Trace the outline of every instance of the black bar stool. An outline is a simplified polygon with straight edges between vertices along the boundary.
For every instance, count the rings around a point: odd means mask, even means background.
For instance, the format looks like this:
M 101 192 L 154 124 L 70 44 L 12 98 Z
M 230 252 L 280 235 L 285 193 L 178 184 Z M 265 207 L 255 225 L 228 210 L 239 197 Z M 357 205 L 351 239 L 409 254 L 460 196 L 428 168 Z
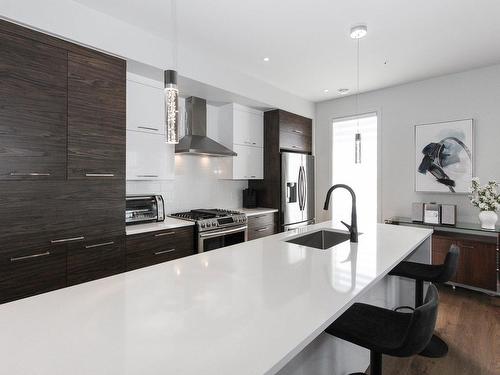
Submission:
M 453 244 L 446 256 L 444 263 L 439 265 L 433 265 L 404 261 L 397 265 L 388 275 L 410 278 L 415 280 L 415 309 L 423 304 L 423 294 L 424 282 L 441 283 L 449 281 L 455 274 L 457 270 L 460 250 L 458 246 Z M 435 358 L 444 357 L 448 351 L 448 346 L 443 340 L 436 335 L 433 335 L 431 340 L 428 345 L 419 355 Z
M 354 304 L 324 331 L 325 332 L 370 350 L 370 375 L 382 375 L 382 354 L 400 357 L 407 357 L 417 354 L 425 348 L 432 336 L 436 323 L 439 299 L 436 287 L 432 284 L 428 289 L 424 304 L 417 308 L 411 313 L 403 313 L 370 305 L 359 303 Z M 356 373 L 350 375 L 358 375 L 364 373 Z

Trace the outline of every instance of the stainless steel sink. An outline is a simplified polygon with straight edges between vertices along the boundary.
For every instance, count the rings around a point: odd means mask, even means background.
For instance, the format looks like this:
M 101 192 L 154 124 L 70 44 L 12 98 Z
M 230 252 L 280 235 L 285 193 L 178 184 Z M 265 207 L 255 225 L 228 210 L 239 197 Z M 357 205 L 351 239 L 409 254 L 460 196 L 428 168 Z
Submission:
M 328 230 L 321 230 L 315 232 L 309 233 L 305 235 L 288 240 L 286 242 L 292 243 L 309 247 L 313 247 L 319 249 L 325 250 L 337 245 L 350 239 L 350 233 L 337 232 Z

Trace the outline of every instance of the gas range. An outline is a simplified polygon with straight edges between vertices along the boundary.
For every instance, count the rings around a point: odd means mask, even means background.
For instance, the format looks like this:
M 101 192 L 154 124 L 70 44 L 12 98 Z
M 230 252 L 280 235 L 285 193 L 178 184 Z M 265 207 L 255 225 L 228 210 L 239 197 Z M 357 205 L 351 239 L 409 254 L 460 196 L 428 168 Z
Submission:
M 169 216 L 176 218 L 195 222 L 197 227 L 198 232 L 202 232 L 211 231 L 222 228 L 237 226 L 247 225 L 247 218 L 245 214 L 238 211 L 221 209 L 196 209 L 191 211 L 172 214 Z

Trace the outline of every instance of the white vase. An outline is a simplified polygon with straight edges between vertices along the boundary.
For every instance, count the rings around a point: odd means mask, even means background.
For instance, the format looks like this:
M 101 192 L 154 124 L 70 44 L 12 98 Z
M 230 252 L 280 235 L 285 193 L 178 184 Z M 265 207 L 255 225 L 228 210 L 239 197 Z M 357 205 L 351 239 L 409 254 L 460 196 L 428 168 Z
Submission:
M 479 219 L 481 223 L 481 227 L 484 229 L 495 229 L 495 226 L 498 220 L 498 216 L 496 212 L 494 211 L 481 211 L 479 214 Z

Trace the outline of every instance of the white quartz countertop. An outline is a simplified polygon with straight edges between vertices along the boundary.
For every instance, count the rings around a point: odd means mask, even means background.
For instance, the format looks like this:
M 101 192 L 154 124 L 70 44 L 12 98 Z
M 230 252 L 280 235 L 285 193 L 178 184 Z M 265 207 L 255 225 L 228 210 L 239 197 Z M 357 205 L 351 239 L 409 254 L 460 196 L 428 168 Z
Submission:
M 134 224 L 126 226 L 126 235 L 131 235 L 149 232 L 159 231 L 164 230 L 194 225 L 194 222 L 168 217 L 167 216 L 163 222 L 156 222 L 141 224 Z
M 258 208 L 237 208 L 234 210 L 244 213 L 249 217 L 254 216 L 271 213 L 278 212 L 278 209 L 256 207 Z
M 9 303 L 0 306 L 0 347 L 2 372 L 11 375 L 163 375 L 168 374 L 199 375 L 237 375 L 273 374 L 316 337 L 352 303 L 356 296 L 380 280 L 398 263 L 411 253 L 432 234 L 430 229 L 377 224 L 359 236 L 359 244 L 345 242 L 327 251 L 292 244 L 282 241 L 300 233 L 334 227 L 330 221 L 172 261 Z

